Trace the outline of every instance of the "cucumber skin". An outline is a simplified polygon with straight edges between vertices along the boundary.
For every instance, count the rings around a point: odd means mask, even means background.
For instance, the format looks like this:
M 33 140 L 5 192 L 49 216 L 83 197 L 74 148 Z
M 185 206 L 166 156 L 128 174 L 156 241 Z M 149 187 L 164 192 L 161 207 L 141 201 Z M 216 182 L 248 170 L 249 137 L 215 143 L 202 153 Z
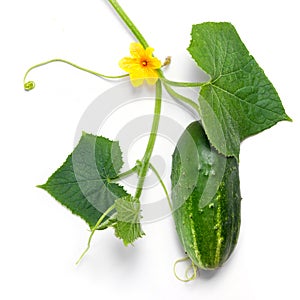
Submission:
M 240 225 L 240 207 L 241 199 L 238 166 L 237 160 L 233 157 L 226 157 L 219 153 L 211 146 L 200 122 L 196 121 L 189 125 L 180 138 L 173 154 L 172 169 L 171 177 L 172 189 L 173 216 L 178 234 L 185 251 L 195 265 L 203 269 L 215 269 L 221 266 L 229 258 L 237 243 Z M 201 197 L 208 182 L 209 174 L 213 174 L 209 177 L 213 180 L 215 175 L 217 179 L 215 190 L 210 198 L 205 202 L 205 206 L 200 205 Z

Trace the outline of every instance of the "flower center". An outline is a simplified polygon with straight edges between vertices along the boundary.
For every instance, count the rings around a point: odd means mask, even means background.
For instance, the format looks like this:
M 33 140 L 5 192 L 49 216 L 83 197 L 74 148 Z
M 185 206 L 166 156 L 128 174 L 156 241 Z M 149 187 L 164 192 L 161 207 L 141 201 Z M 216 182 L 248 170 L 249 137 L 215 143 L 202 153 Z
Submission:
M 143 67 L 147 66 L 148 62 L 145 60 L 143 61 L 142 62 L 142 66 L 145 66 Z

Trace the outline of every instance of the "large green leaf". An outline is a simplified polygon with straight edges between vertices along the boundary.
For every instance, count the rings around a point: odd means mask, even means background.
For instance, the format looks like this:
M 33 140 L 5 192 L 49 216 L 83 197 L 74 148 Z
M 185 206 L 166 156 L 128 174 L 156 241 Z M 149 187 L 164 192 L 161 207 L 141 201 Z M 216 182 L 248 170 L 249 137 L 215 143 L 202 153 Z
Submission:
M 228 23 L 215 23 L 209 22 L 193 26 L 191 43 L 188 49 L 193 58 L 197 63 L 206 73 L 210 75 L 210 81 L 201 88 L 199 98 L 200 114 L 204 128 L 212 145 L 215 146 L 218 151 L 227 156 L 234 156 L 238 158 L 241 141 L 250 136 L 260 132 L 274 125 L 281 120 L 290 120 L 283 107 L 280 99 L 275 89 L 255 60 L 249 53 L 232 24 Z
M 120 170 L 123 164 L 121 151 L 118 142 L 111 141 L 103 137 L 99 137 L 89 134 L 84 133 L 72 154 L 70 154 L 65 162 L 48 180 L 44 185 L 39 186 L 51 194 L 54 198 L 88 223 L 91 228 L 94 227 L 100 217 L 110 206 L 114 204 L 115 200 L 129 195 L 119 184 L 111 183 L 108 179 L 116 177 Z

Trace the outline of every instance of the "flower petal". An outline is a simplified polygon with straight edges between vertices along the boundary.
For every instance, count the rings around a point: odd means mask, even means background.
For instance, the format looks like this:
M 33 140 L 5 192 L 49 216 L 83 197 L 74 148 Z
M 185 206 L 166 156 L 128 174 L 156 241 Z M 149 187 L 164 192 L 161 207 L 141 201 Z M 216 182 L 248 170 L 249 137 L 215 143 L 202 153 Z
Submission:
M 119 67 L 125 71 L 129 73 L 134 72 L 138 69 L 140 69 L 140 63 L 134 58 L 129 57 L 125 57 L 119 61 Z
M 157 71 L 156 71 L 152 69 L 148 69 L 147 72 L 146 76 L 145 77 L 146 80 L 149 85 L 154 85 L 158 79 L 158 76 Z
M 148 47 L 147 47 L 145 51 L 146 56 L 148 56 L 150 58 L 154 57 L 153 56 L 154 48 Z
M 149 85 L 155 84 L 158 79 L 158 72 L 155 70 L 161 68 L 161 62 L 157 58 L 153 57 L 152 53 L 154 52 L 154 49 L 148 46 L 145 50 L 140 43 L 130 43 L 130 51 L 131 57 L 125 57 L 119 61 L 119 66 L 129 74 L 132 85 L 136 87 L 142 85 L 145 79 Z
M 138 73 L 131 73 L 130 75 L 130 79 L 133 86 L 136 87 L 137 87 L 143 84 L 144 80 L 144 77 L 140 76 L 140 74 Z
M 146 78 L 146 80 L 149 85 L 153 85 L 157 82 L 158 78 Z
M 159 69 L 161 66 L 162 65 L 160 60 L 154 57 L 150 57 L 152 58 L 148 61 L 148 66 L 153 69 Z
M 130 46 L 130 53 L 133 58 L 139 58 L 145 55 L 145 50 L 141 44 L 139 43 L 131 43 Z

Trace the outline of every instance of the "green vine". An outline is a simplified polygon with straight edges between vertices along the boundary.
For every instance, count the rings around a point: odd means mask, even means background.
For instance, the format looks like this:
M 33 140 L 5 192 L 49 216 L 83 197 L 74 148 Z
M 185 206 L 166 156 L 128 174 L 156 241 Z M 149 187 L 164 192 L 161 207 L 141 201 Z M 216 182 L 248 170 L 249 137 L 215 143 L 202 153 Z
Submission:
M 24 89 L 29 91 L 35 88 L 35 82 L 27 79 L 32 70 L 51 63 L 60 62 L 101 78 L 112 79 L 120 79 L 129 78 L 134 88 L 142 85 L 145 81 L 150 85 L 155 86 L 154 109 L 151 131 L 143 157 L 137 161 L 134 167 L 122 173 L 120 171 L 123 165 L 122 154 L 119 143 L 100 136 L 84 133 L 75 149 L 62 166 L 51 176 L 45 184 L 38 186 L 49 192 L 57 200 L 88 223 L 91 231 L 86 248 L 76 263 L 80 262 L 89 249 L 95 232 L 110 227 L 114 228 L 116 237 L 120 238 L 126 246 L 144 235 L 141 225 L 141 199 L 148 170 L 152 170 L 163 189 L 171 212 L 173 212 L 173 206 L 166 186 L 156 168 L 150 163 L 157 137 L 161 115 L 163 88 L 172 98 L 196 111 L 211 145 L 223 156 L 239 158 L 240 143 L 246 138 L 270 127 L 283 120 L 292 121 L 285 112 L 277 92 L 262 70 L 243 44 L 234 27 L 229 23 L 204 23 L 193 26 L 191 43 L 188 50 L 197 64 L 211 78 L 206 82 L 181 82 L 170 80 L 165 77 L 163 68 L 172 62 L 168 56 L 163 64 L 153 54 L 154 49 L 149 46 L 145 38 L 116 0 L 107 0 L 137 41 L 130 45 L 130 56 L 120 60 L 119 65 L 127 73 L 115 76 L 103 74 L 80 66 L 64 59 L 56 58 L 32 66 L 25 73 L 23 81 Z M 176 275 L 176 267 L 177 263 L 190 259 L 187 257 L 174 263 L 174 274 L 180 280 L 186 282 L 196 279 L 197 265 L 192 259 L 191 266 L 186 270 L 184 280 Z M 118 182 L 131 175 L 137 175 L 137 183 L 134 195 L 130 195 Z M 176 91 L 175 87 L 199 89 L 198 103 Z M 223 240 L 220 235 L 219 240 L 219 251 Z M 188 275 L 192 269 L 192 276 Z

